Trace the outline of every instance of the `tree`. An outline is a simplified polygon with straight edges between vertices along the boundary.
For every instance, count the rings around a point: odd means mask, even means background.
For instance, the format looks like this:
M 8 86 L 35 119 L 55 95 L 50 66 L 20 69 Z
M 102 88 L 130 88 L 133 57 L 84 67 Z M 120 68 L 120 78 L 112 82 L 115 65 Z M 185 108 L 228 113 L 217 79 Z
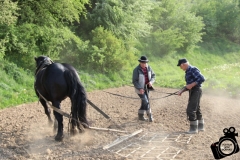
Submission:
M 194 47 L 197 43 L 201 41 L 201 37 L 203 33 L 201 32 L 204 26 L 203 22 L 201 17 L 197 16 L 189 10 L 188 5 L 182 2 L 175 0 L 159 0 L 156 4 L 154 8 L 151 12 L 152 17 L 149 22 L 153 26 L 151 32 L 151 36 L 150 36 L 142 41 L 148 43 L 147 50 L 150 50 L 153 54 L 157 55 L 166 54 L 170 52 L 175 51 L 179 49 L 186 51 Z
M 44 0 L 35 1 L 29 0 L 19 0 L 18 5 L 22 9 L 18 11 L 18 20 L 16 26 L 10 28 L 7 32 L 8 38 L 8 42 L 3 46 L 6 48 L 5 53 L 5 58 L 23 67 L 28 68 L 33 68 L 34 62 L 33 57 L 40 55 L 47 55 L 54 59 L 59 59 L 59 53 L 64 49 L 72 48 L 74 46 L 70 46 L 81 42 L 81 40 L 75 36 L 73 32 L 69 29 L 72 23 L 76 22 L 79 23 L 80 15 L 85 14 L 85 9 L 84 5 L 89 2 L 86 0 L 62 0 L 58 1 Z M 70 41 L 75 41 L 75 43 L 67 43 Z
M 19 24 L 26 23 L 31 23 L 36 24 L 40 26 L 59 26 L 64 25 L 75 22 L 79 22 L 80 16 L 80 15 L 85 14 L 85 5 L 88 4 L 88 0 L 60 0 L 56 1 L 48 0 L 40 0 L 36 1 L 30 0 L 18 0 L 18 4 L 21 9 L 20 13 L 19 11 L 20 16 L 18 20 Z
M 115 72 L 120 70 L 127 66 L 129 61 L 130 61 L 134 58 L 133 54 L 127 51 L 126 50 L 124 46 L 123 41 L 114 36 L 112 32 L 107 30 L 102 27 L 97 27 L 96 29 L 92 31 L 91 36 L 92 37 L 89 46 L 88 54 L 86 54 L 80 57 L 84 57 L 85 61 L 84 63 L 85 67 L 87 66 L 92 69 L 99 72 L 104 73 Z
M 150 16 L 149 12 L 153 5 L 153 1 L 149 0 L 98 0 L 100 1 L 91 0 L 93 5 L 91 9 L 89 6 L 87 17 L 87 19 L 83 20 L 83 25 L 85 31 L 85 29 L 89 32 L 97 27 L 101 26 L 108 30 L 112 32 L 116 37 L 124 39 L 137 39 L 144 36 L 149 35 L 151 27 L 147 22 Z
M 13 2 L 9 0 L 5 0 L 0 2 L 0 11 L 1 9 L 0 16 L 0 25 L 10 25 L 15 23 L 17 19 L 18 14 L 17 13 L 17 12 L 19 9 L 16 2 Z
M 202 17 L 206 27 L 202 30 L 207 33 L 202 37 L 206 40 L 210 40 L 213 38 L 226 38 L 234 42 L 240 43 L 240 14 L 239 1 L 237 0 L 210 0 L 212 1 L 205 0 L 202 0 L 198 1 L 194 1 L 192 10 L 198 15 Z
M 10 27 L 16 23 L 18 14 L 17 15 L 17 11 L 20 9 L 17 7 L 17 3 L 15 3 L 9 0 L 5 0 L 0 2 L 0 36 L 0 59 L 2 59 L 4 57 L 6 48 L 5 45 L 7 42 L 8 44 L 8 31 L 9 27 Z

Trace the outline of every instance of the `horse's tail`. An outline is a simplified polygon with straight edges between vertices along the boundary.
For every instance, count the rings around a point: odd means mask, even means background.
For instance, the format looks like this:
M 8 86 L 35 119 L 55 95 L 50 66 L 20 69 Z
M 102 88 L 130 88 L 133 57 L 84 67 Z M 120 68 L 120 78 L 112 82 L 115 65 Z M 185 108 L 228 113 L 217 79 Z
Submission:
M 88 122 L 86 117 L 87 97 L 85 89 L 81 83 L 77 73 L 76 72 L 71 70 L 67 70 L 65 73 L 65 77 L 68 84 L 68 90 L 69 96 L 71 100 L 72 105 L 71 108 L 71 113 L 73 118 L 79 120 L 79 121 L 84 123 L 88 126 Z M 84 125 L 84 127 L 88 127 L 86 126 Z

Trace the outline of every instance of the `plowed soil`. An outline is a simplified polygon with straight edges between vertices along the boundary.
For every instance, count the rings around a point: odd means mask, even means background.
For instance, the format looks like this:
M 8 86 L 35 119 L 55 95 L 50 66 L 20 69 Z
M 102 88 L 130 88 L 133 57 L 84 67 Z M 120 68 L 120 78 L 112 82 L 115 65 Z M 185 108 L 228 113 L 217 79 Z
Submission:
M 0 159 L 20 160 L 63 159 L 71 160 L 80 159 L 86 160 L 99 159 L 163 159 L 206 160 L 214 158 L 210 145 L 221 140 L 219 138 L 224 137 L 223 128 L 235 127 L 235 133 L 240 132 L 240 120 L 239 116 L 240 110 L 240 100 L 230 98 L 224 95 L 220 96 L 203 92 L 201 103 L 201 107 L 205 123 L 205 131 L 192 135 L 184 134 L 189 128 L 189 123 L 186 116 L 186 109 L 188 98 L 188 93 L 186 92 L 181 96 L 172 95 L 166 98 L 160 98 L 168 95 L 162 92 L 172 93 L 177 91 L 175 89 L 157 88 L 150 93 L 150 103 L 155 122 L 152 123 L 148 122 L 138 122 L 137 115 L 140 104 L 140 100 L 132 87 L 127 86 L 123 87 L 107 89 L 88 93 L 88 98 L 112 119 L 107 119 L 88 104 L 87 117 L 92 127 L 104 128 L 115 130 L 126 131 L 126 133 L 110 131 L 87 129 L 84 132 L 72 137 L 68 134 L 68 119 L 64 117 L 64 139 L 61 143 L 54 140 L 55 134 L 53 131 L 53 127 L 48 125 L 47 117 L 44 112 L 43 108 L 39 102 L 24 104 L 18 106 L 0 110 Z M 61 103 L 61 109 L 70 114 L 70 101 L 67 99 Z M 240 159 L 239 152 L 223 159 Z M 113 144 L 118 139 L 123 141 L 106 149 L 106 145 Z M 142 131 L 138 134 L 131 137 L 130 136 L 134 131 Z M 112 94 L 122 95 L 127 97 L 116 96 Z M 235 136 L 236 140 L 240 142 L 239 137 Z

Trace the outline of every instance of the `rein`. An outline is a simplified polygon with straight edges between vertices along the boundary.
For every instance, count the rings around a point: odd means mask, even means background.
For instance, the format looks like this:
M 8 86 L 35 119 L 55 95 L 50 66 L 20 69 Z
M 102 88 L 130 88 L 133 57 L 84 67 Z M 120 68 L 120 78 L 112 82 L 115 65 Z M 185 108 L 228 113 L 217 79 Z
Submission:
M 130 97 L 118 94 L 113 93 L 106 91 L 102 91 L 108 93 L 108 94 L 112 94 L 112 95 L 121 97 L 125 98 L 134 99 L 140 99 L 135 97 Z
M 160 92 L 155 90 L 152 91 L 155 92 L 169 94 L 169 95 L 163 97 L 157 98 L 151 98 L 151 100 L 157 100 L 169 97 L 169 96 L 178 95 L 177 93 L 181 90 L 179 90 L 173 93 Z M 102 91 L 112 95 L 121 97 L 125 98 L 134 99 L 138 99 L 140 98 L 126 96 L 118 94 L 113 93 L 106 91 Z

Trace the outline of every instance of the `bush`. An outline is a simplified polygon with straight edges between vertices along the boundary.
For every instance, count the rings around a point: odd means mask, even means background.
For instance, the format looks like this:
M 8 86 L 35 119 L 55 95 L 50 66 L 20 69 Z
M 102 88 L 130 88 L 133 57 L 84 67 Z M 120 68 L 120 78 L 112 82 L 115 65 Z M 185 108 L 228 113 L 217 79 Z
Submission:
M 92 31 L 92 39 L 89 48 L 88 54 L 84 54 L 85 58 L 86 56 L 86 61 L 82 62 L 87 64 L 84 65 L 88 66 L 98 72 L 104 73 L 115 72 L 125 68 L 123 67 L 129 63 L 127 62 L 133 60 L 134 55 L 130 53 L 126 50 L 122 40 L 117 38 L 113 35 L 111 31 L 104 30 L 103 27 L 97 27 L 96 29 Z
M 10 76 L 18 83 L 23 83 L 23 76 L 20 70 L 17 66 L 16 64 L 10 63 L 6 65 L 5 64 L 4 68 L 3 68 L 6 73 Z

